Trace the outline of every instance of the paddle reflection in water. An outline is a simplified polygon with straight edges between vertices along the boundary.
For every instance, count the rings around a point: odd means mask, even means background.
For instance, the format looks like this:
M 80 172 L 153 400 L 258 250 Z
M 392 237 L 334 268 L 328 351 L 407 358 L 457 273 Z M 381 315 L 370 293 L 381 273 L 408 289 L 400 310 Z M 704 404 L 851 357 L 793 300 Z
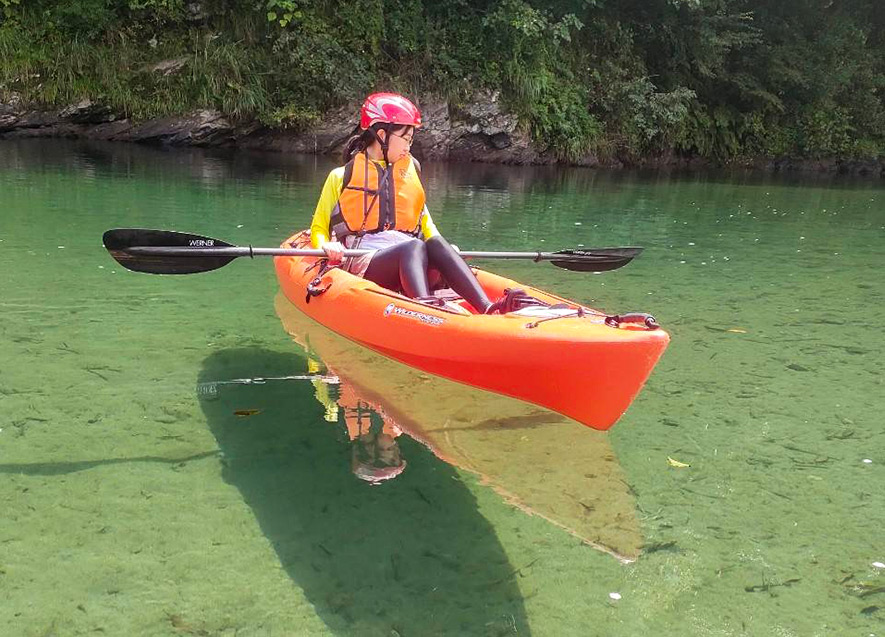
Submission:
M 626 562 L 638 557 L 642 541 L 635 512 L 635 504 L 605 432 L 591 430 L 554 413 L 523 402 L 431 376 L 360 347 L 314 322 L 279 293 L 275 300 L 276 311 L 289 335 L 314 358 L 324 361 L 329 373 L 339 376 L 339 400 L 353 438 L 359 441 L 357 420 L 366 409 L 374 410 L 392 437 L 404 431 L 409 437 L 420 441 L 442 460 L 477 474 L 516 506 L 553 522 L 588 543 Z M 329 406 L 328 386 L 316 382 L 319 401 Z
M 333 634 L 387 637 L 394 635 L 531 635 L 517 578 L 521 566 L 511 564 L 490 523 L 478 512 L 476 499 L 452 467 L 438 459 L 424 446 L 404 435 L 396 441 L 402 456 L 408 458 L 408 470 L 379 487 L 355 478 L 351 470 L 353 458 L 346 426 L 323 422 L 326 409 L 314 400 L 314 388 L 306 381 L 223 385 L 200 396 L 202 408 L 223 455 L 223 478 L 239 490 L 278 556 L 282 568 L 303 592 Z M 221 350 L 205 359 L 198 382 L 205 383 L 234 378 L 285 376 L 305 371 L 304 356 L 253 348 Z M 234 414 L 246 410 L 256 412 L 245 418 Z

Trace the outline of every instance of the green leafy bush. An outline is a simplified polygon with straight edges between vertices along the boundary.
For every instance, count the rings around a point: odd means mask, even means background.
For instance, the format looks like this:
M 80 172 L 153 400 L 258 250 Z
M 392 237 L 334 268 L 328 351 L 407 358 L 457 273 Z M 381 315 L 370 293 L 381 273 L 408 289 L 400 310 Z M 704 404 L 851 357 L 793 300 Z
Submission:
M 621 0 L 117 0 L 0 0 L 0 96 L 15 93 L 27 102 L 53 108 L 87 96 L 137 119 L 214 107 L 232 117 L 255 118 L 271 126 L 300 127 L 317 121 L 330 109 L 377 89 L 396 89 L 418 97 L 434 93 L 460 103 L 481 90 L 501 91 L 504 102 L 543 148 L 571 160 L 587 152 L 614 155 L 631 162 L 651 154 L 676 152 L 726 161 L 752 156 L 841 157 L 880 157 L 885 151 L 885 11 L 872 0 Z M 184 60 L 173 73 L 154 69 L 167 60 Z

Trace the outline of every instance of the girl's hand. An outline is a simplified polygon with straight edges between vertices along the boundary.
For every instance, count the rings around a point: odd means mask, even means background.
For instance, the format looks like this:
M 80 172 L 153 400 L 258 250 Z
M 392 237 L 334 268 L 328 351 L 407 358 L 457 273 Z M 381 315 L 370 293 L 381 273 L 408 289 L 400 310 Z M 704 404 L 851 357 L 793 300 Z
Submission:
M 343 259 L 343 254 L 344 246 L 339 242 L 335 241 L 331 241 L 323 244 L 321 248 L 325 253 L 329 263 L 333 265 L 340 263 Z

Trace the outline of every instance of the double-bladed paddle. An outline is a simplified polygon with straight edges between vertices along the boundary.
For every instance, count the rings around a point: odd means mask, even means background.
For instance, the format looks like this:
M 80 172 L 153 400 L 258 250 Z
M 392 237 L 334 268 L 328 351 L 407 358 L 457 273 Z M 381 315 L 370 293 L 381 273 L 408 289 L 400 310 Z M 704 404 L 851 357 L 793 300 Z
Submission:
M 217 270 L 238 257 L 273 256 L 309 256 L 324 257 L 325 253 L 319 249 L 260 248 L 236 246 L 217 239 L 186 233 L 162 230 L 124 228 L 105 231 L 102 242 L 114 259 L 124 267 L 133 271 L 157 274 L 187 274 Z M 465 258 L 498 259 L 526 259 L 536 261 L 549 261 L 555 266 L 568 270 L 584 272 L 603 272 L 623 267 L 642 251 L 642 247 L 615 247 L 611 248 L 581 248 L 551 252 L 503 252 L 461 251 L 460 255 Z M 344 258 L 368 254 L 371 250 L 344 250 Z

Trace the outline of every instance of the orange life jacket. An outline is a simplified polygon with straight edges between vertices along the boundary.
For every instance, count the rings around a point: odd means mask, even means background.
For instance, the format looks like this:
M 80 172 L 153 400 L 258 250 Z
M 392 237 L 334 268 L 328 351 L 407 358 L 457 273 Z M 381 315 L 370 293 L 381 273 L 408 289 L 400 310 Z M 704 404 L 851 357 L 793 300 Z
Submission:
M 369 234 L 386 230 L 396 230 L 417 236 L 420 231 L 421 216 L 425 206 L 425 193 L 419 177 L 415 162 L 407 155 L 392 165 L 392 173 L 386 180 L 380 193 L 378 189 L 384 177 L 385 168 L 377 163 L 369 160 L 365 152 L 356 154 L 345 167 L 342 192 L 331 215 L 331 226 L 338 241 L 343 241 L 346 236 Z

